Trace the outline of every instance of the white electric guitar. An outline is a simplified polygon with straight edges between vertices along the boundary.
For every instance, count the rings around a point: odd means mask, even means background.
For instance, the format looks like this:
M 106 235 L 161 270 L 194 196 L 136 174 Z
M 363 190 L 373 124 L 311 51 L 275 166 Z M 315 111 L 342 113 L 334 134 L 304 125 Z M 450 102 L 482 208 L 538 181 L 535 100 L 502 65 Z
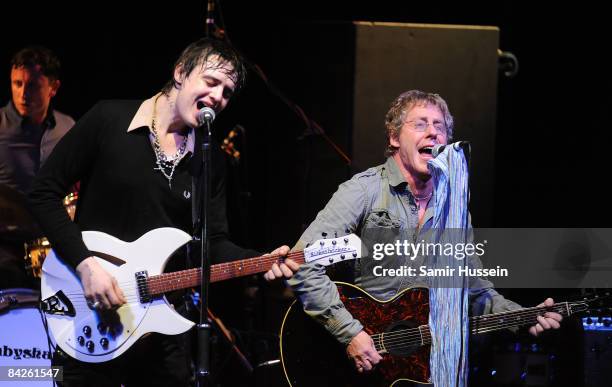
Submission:
M 166 292 L 200 285 L 201 270 L 197 268 L 170 273 L 162 273 L 168 258 L 179 248 L 192 239 L 189 234 L 175 228 L 159 228 L 146 233 L 136 241 L 128 243 L 102 232 L 90 231 L 83 232 L 83 239 L 89 250 L 93 252 L 103 268 L 116 278 L 127 300 L 126 304 L 113 311 L 101 311 L 90 306 L 85 298 L 80 281 L 76 274 L 51 251 L 43 263 L 41 283 L 41 307 L 46 317 L 52 341 L 67 354 L 80 361 L 97 363 L 113 359 L 124 353 L 135 342 L 146 333 L 155 332 L 171 335 L 183 333 L 195 324 L 174 311 L 163 295 Z M 299 263 L 315 262 L 325 265 L 361 257 L 361 240 L 352 234 L 338 238 L 319 240 L 303 251 L 291 253 L 287 256 Z M 283 257 L 268 255 L 219 264 L 211 266 L 210 281 L 214 282 L 264 272 L 270 269 L 273 263 L 281 261 Z

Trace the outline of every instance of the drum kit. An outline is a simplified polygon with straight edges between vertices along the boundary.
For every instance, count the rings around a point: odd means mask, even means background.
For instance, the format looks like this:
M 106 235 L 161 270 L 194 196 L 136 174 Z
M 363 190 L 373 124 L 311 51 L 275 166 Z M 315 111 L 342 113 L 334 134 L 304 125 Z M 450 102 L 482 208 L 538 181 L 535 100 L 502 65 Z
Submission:
M 40 294 L 39 289 L 17 288 L 4 289 L 0 282 L 0 366 L 49 366 L 51 362 L 50 348 L 38 305 Z M 0 245 L 14 245 L 23 244 L 25 250 L 23 264 L 23 268 L 36 284 L 36 279 L 40 279 L 43 262 L 51 248 L 49 241 L 43 235 L 28 209 L 27 203 L 24 195 L 4 185 L 0 185 Z M 64 207 L 73 221 L 78 197 L 78 193 L 70 193 L 63 201 Z

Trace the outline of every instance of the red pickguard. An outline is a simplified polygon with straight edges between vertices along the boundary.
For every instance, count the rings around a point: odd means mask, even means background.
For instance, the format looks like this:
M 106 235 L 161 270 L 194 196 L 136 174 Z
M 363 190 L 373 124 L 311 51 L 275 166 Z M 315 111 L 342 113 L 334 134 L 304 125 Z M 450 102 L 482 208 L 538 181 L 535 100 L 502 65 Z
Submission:
M 360 297 L 347 297 L 344 285 L 338 286 L 342 302 L 353 317 L 361 322 L 366 332 L 371 335 L 377 333 L 385 332 L 389 326 L 399 321 L 412 321 L 417 326 L 428 324 L 429 306 L 429 297 L 427 288 L 419 288 L 409 289 L 390 301 L 383 303 L 377 301 L 362 291 Z M 408 379 L 425 383 L 430 377 L 429 360 L 430 346 L 423 346 L 416 350 L 412 355 L 404 357 L 387 354 L 383 355 L 383 359 L 378 367 L 386 380 L 393 381 L 399 379 Z
M 395 387 L 403 385 L 402 380 L 428 384 L 430 378 L 429 357 L 430 345 L 415 345 L 408 354 L 384 354 L 382 359 L 373 372 L 362 374 L 357 373 L 343 346 L 318 323 L 302 311 L 302 305 L 297 302 L 290 307 L 285 317 L 281 331 L 281 354 L 286 378 L 291 386 L 314 386 L 387 387 L 391 385 Z M 429 297 L 427 288 L 413 288 L 405 290 L 391 300 L 381 301 L 375 299 L 361 289 L 348 284 L 337 284 L 341 299 L 348 311 L 362 323 L 366 332 L 371 335 L 383 333 L 388 334 L 390 329 L 400 324 L 410 327 L 427 326 L 429 311 Z

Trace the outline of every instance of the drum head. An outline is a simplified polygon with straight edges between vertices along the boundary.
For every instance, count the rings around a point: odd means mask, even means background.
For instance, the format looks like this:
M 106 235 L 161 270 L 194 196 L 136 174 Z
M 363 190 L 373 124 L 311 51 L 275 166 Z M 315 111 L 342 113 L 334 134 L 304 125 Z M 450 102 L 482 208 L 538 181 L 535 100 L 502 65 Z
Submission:
M 0 291 L 0 366 L 22 367 L 51 366 L 51 356 L 46 335 L 38 306 L 39 292 L 29 289 L 8 289 Z M 53 386 L 51 381 L 38 382 L 28 381 L 21 381 L 17 384 L 21 387 L 32 386 Z M 0 381 L 0 386 L 16 385 L 14 382 Z

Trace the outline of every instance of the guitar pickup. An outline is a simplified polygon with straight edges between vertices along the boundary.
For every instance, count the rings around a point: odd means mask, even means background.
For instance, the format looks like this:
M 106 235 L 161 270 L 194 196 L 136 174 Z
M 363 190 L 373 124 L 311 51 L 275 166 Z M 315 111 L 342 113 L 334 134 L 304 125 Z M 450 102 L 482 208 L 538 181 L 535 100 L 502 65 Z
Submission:
M 141 303 L 147 303 L 151 301 L 151 297 L 149 292 L 148 283 L 148 271 L 141 271 L 136 273 L 135 272 L 135 277 L 139 294 L 139 298 Z

